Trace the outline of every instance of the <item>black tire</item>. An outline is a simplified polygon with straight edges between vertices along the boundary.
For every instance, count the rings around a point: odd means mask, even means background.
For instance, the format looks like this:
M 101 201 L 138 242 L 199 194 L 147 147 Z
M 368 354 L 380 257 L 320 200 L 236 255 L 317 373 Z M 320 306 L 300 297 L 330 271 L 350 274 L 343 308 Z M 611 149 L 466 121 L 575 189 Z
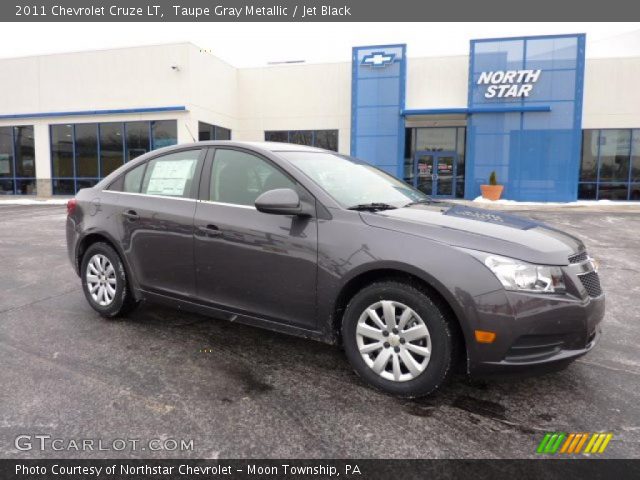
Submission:
M 408 283 L 396 281 L 383 281 L 369 285 L 358 292 L 351 300 L 345 309 L 342 325 L 342 339 L 347 358 L 358 375 L 371 385 L 382 391 L 399 397 L 410 398 L 429 395 L 439 389 L 453 373 L 458 351 L 458 344 L 454 330 L 448 320 L 444 309 L 425 292 Z M 431 354 L 424 370 L 414 378 L 406 381 L 396 381 L 383 378 L 366 363 L 358 348 L 356 332 L 359 318 L 368 307 L 382 300 L 388 300 L 400 303 L 412 309 L 422 320 L 428 329 L 431 341 Z
M 125 315 L 133 310 L 138 304 L 130 290 L 126 270 L 120 257 L 116 251 L 107 243 L 99 242 L 91 245 L 83 255 L 81 265 L 81 278 L 83 291 L 88 302 L 92 308 L 105 318 L 112 318 Z M 87 272 L 89 261 L 97 254 L 104 255 L 114 268 L 116 281 L 115 294 L 112 301 L 107 305 L 101 305 L 91 296 L 87 279 Z

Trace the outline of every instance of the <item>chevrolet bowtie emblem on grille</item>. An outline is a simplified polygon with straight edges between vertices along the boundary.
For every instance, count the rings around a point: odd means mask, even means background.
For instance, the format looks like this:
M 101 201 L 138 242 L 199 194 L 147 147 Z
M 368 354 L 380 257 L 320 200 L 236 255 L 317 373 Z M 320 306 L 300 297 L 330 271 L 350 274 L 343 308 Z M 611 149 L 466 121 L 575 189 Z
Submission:
M 390 64 L 394 61 L 395 57 L 394 53 L 377 52 L 373 52 L 364 56 L 361 62 L 362 65 L 366 65 L 374 67 L 383 67 Z

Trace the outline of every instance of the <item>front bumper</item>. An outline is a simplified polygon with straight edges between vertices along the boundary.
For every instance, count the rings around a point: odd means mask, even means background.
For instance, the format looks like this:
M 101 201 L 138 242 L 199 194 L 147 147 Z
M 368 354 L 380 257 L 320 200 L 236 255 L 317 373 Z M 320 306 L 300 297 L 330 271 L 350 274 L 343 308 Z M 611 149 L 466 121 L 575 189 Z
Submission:
M 472 328 L 497 332 L 495 343 L 484 344 L 473 341 L 468 346 L 469 359 L 468 372 L 475 376 L 498 374 L 535 374 L 562 369 L 574 360 L 587 353 L 598 343 L 601 333 L 601 323 L 605 310 L 605 294 L 593 298 L 587 296 L 531 294 L 501 290 L 475 298 L 476 310 Z

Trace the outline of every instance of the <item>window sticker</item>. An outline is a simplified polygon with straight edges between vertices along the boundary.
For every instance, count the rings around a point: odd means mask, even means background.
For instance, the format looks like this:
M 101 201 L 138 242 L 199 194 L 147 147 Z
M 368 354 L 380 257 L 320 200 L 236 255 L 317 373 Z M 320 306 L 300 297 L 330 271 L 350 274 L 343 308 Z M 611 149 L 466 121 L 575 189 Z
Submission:
M 185 187 L 188 181 L 193 177 L 193 173 L 197 159 L 186 160 L 182 159 L 172 161 L 168 160 L 160 161 L 155 163 L 147 188 L 147 194 L 173 196 L 183 196 L 185 193 Z

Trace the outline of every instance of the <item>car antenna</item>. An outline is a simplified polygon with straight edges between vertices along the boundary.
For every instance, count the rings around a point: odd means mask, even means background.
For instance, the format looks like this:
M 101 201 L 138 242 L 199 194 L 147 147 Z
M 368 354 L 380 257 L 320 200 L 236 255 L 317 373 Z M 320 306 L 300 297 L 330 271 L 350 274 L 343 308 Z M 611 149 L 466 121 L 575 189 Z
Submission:
M 185 123 L 185 127 L 187 130 L 192 139 L 193 142 L 196 142 L 196 140 L 189 127 L 187 123 Z

